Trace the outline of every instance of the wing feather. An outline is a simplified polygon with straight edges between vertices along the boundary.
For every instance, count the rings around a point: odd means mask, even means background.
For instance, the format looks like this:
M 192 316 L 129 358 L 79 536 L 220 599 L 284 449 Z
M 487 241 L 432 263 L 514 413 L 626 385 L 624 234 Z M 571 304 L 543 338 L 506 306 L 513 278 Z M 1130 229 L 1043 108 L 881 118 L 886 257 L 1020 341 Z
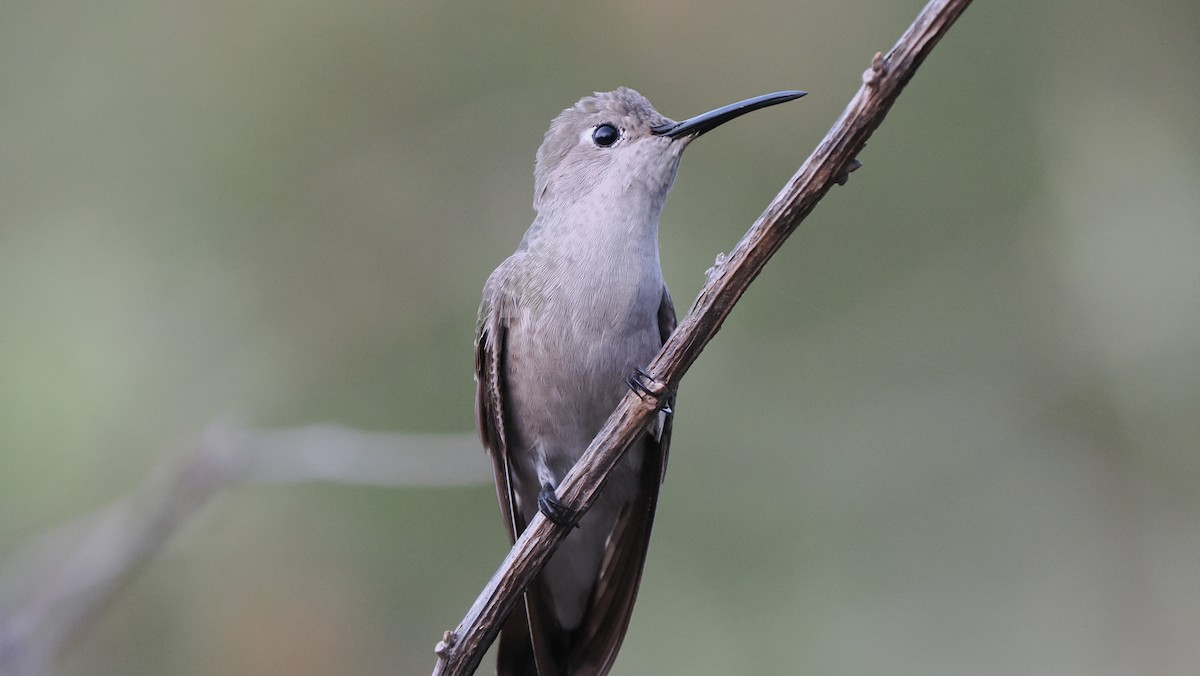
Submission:
M 511 543 L 524 531 L 526 523 L 517 505 L 508 443 L 505 368 L 509 312 L 513 304 L 505 289 L 507 266 L 503 265 L 488 279 L 479 313 L 475 345 L 476 421 L 481 440 L 492 462 L 497 495 Z M 527 603 L 521 603 L 516 606 L 503 626 L 497 653 L 497 675 L 502 676 L 528 676 L 536 672 L 534 642 Z

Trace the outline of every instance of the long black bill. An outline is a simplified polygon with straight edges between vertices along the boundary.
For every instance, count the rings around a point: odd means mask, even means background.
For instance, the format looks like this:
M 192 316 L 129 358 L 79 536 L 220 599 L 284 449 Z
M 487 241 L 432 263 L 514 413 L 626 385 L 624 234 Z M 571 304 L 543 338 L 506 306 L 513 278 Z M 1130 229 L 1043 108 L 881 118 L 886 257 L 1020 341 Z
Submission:
M 689 136 L 699 136 L 735 118 L 758 109 L 794 100 L 806 95 L 807 91 L 789 90 L 759 96 L 725 106 L 686 120 L 657 126 L 650 129 L 653 134 L 666 136 L 673 139 Z

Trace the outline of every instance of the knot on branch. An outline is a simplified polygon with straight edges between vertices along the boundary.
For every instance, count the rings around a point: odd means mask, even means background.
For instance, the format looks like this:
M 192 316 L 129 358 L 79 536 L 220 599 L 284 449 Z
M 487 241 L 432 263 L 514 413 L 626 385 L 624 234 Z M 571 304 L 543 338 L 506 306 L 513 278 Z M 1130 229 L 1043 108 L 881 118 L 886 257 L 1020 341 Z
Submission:
M 882 53 L 877 51 L 872 59 L 871 67 L 864 72 L 862 77 L 864 84 L 873 87 L 877 87 L 881 79 L 889 73 Z
M 437 643 L 434 650 L 435 654 L 440 658 L 445 659 L 457 642 L 458 636 L 454 631 L 446 630 L 443 635 L 442 640 Z
M 715 258 L 714 265 L 708 268 L 705 273 L 705 278 L 706 282 L 710 282 L 720 271 L 721 268 L 727 260 L 727 254 L 720 252 Z

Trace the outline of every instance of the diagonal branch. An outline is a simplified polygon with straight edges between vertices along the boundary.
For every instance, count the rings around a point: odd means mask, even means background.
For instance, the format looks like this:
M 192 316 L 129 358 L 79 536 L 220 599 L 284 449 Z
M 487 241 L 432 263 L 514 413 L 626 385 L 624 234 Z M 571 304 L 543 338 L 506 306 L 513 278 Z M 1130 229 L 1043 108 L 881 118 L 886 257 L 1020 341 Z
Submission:
M 835 183 L 843 183 L 858 164 L 855 159 L 923 60 L 966 8 L 971 0 L 931 0 L 888 54 L 876 54 L 857 93 L 824 139 L 728 256 L 711 270 L 707 281 L 691 309 L 648 369 L 656 395 L 674 391 L 684 374 L 719 329 L 733 307 L 772 256 Z M 458 676 L 473 673 L 515 604 L 570 529 L 555 525 L 537 513 L 456 629 L 445 634 L 435 650 L 439 657 L 433 676 Z M 559 487 L 559 501 L 581 512 L 589 508 L 624 452 L 657 411 L 657 401 L 629 392 Z

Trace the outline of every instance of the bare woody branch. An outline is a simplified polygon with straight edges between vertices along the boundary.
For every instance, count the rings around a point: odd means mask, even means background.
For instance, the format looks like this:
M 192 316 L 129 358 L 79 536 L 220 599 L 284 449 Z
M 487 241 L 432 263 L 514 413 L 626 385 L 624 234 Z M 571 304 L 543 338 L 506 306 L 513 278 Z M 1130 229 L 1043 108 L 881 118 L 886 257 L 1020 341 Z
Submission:
M 876 54 L 857 93 L 823 140 L 728 256 L 714 267 L 691 310 L 648 368 L 650 389 L 657 397 L 643 398 L 632 392 L 628 393 L 557 490 L 560 501 L 579 512 L 588 510 L 623 453 L 655 414 L 662 396 L 676 388 L 680 380 L 718 330 L 734 306 L 771 257 L 835 183 L 845 183 L 849 172 L 858 167 L 856 158 L 924 59 L 965 9 L 971 0 L 931 0 L 888 54 Z M 433 676 L 460 676 L 473 673 L 507 617 L 526 588 L 571 529 L 555 525 L 538 512 L 456 629 L 446 632 L 434 651 L 439 655 Z

